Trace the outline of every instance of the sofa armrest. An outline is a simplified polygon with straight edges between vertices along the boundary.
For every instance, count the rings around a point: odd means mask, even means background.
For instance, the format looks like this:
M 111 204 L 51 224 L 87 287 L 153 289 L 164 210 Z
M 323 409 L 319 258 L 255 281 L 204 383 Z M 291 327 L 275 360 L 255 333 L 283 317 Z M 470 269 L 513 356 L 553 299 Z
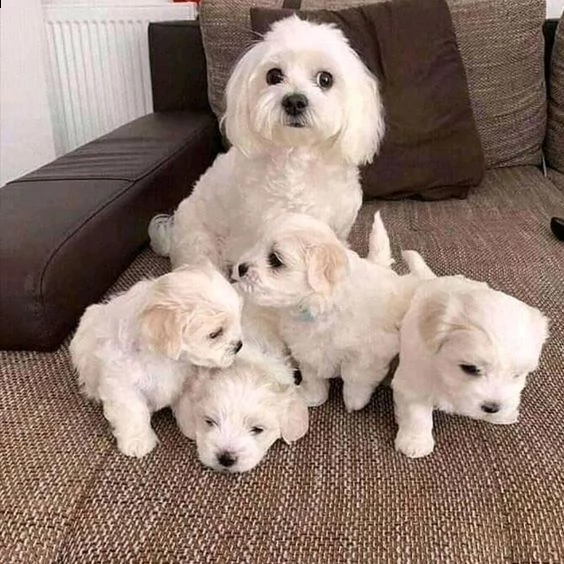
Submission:
M 147 241 L 147 224 L 155 213 L 172 209 L 189 193 L 193 184 L 213 161 L 220 147 L 220 138 L 216 120 L 211 113 L 178 112 L 149 115 L 134 121 L 72 152 L 28 175 L 10 183 L 0 191 L 0 349 L 52 350 L 57 347 L 76 323 L 84 308 L 100 298 Z

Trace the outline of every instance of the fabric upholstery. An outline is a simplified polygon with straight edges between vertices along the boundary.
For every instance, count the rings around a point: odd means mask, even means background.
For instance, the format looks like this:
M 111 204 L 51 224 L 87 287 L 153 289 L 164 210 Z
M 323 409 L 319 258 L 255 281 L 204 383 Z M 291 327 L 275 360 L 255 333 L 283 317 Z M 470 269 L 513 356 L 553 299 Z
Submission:
M 563 14 L 558 25 L 553 46 L 550 71 L 550 85 L 548 107 L 548 119 L 545 148 L 547 161 L 549 165 L 564 173 L 564 14 Z
M 274 22 L 295 13 L 310 21 L 337 24 L 371 72 L 378 77 L 385 108 L 386 131 L 380 151 L 372 163 L 361 170 L 362 187 L 366 197 L 398 198 L 416 195 L 425 199 L 440 199 L 450 197 L 466 197 L 469 187 L 478 185 L 484 173 L 484 158 L 469 99 L 464 68 L 458 49 L 449 10 L 444 0 L 397 0 L 390 2 L 336 11 L 300 11 L 251 8 L 252 29 L 263 35 Z
M 195 445 L 180 434 L 168 410 L 154 416 L 154 426 L 161 441 L 154 453 L 139 461 L 120 456 L 100 407 L 82 399 L 69 363 L 68 340 L 54 353 L 0 352 L 0 387 L 2 432 L 0 496 L 0 557 L 3 562 L 179 562 L 202 563 L 403 562 L 564 562 L 564 475 L 562 471 L 564 414 L 564 302 L 561 285 L 564 245 L 551 236 L 548 225 L 549 216 L 564 213 L 562 195 L 536 169 L 528 167 L 487 172 L 481 189 L 471 192 L 468 199 L 433 202 L 404 201 L 366 204 L 352 233 L 352 245 L 364 253 L 373 211 L 380 205 L 394 246 L 420 250 L 439 274 L 459 272 L 488 282 L 542 309 L 552 319 L 551 338 L 524 394 L 520 423 L 512 426 L 497 426 L 442 414 L 435 416 L 437 449 L 430 457 L 415 462 L 393 452 L 394 425 L 391 390 L 381 387 L 365 410 L 351 415 L 345 412 L 336 382 L 328 404 L 312 410 L 310 432 L 292 447 L 277 442 L 259 468 L 241 476 L 225 476 L 203 468 L 197 460 Z M 145 250 L 118 280 L 112 291 L 124 290 L 143 277 L 165 273 L 168 263 Z
M 460 52 L 465 66 L 472 105 L 485 156 L 486 166 L 491 167 L 539 163 L 546 124 L 546 97 L 543 69 L 544 45 L 542 27 L 545 16 L 545 0 L 446 0 L 450 8 Z M 200 21 L 208 71 L 208 93 L 211 106 L 218 117 L 224 112 L 224 90 L 230 71 L 242 52 L 257 38 L 251 32 L 249 7 L 282 8 L 282 0 L 205 0 L 201 6 Z M 374 0 L 302 0 L 302 10 L 326 9 L 333 10 L 374 3 Z
M 147 239 L 147 225 L 155 213 L 173 209 L 190 191 L 192 184 L 214 159 L 220 144 L 216 120 L 211 113 L 172 113 L 147 115 L 5 186 L 0 193 L 0 349 L 48 350 L 57 347 L 72 328 L 85 307 L 100 297 L 135 256 Z

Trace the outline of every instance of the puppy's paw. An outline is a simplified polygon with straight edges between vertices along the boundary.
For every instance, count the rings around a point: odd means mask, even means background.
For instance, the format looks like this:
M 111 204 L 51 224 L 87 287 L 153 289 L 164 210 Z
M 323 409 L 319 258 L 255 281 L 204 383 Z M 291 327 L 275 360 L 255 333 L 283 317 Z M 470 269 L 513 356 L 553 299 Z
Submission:
M 157 436 L 151 428 L 150 432 L 142 433 L 134 435 L 122 436 L 117 438 L 118 448 L 124 455 L 132 457 L 141 458 L 150 453 L 155 448 L 159 441 Z
M 306 403 L 308 407 L 316 407 L 322 405 L 327 401 L 329 393 L 329 382 L 324 380 L 317 380 L 315 381 L 302 381 L 302 384 L 298 388 L 300 394 Z
M 343 388 L 343 398 L 346 410 L 349 412 L 357 411 L 363 409 L 370 401 L 372 394 L 372 389 L 361 389 L 351 388 L 345 385 Z
M 395 441 L 395 449 L 410 458 L 418 458 L 426 456 L 432 453 L 435 444 L 432 435 L 422 434 L 406 433 L 398 432 Z
M 519 412 L 515 412 L 500 416 L 499 417 L 490 419 L 490 422 L 497 425 L 509 425 L 517 423 L 519 416 Z

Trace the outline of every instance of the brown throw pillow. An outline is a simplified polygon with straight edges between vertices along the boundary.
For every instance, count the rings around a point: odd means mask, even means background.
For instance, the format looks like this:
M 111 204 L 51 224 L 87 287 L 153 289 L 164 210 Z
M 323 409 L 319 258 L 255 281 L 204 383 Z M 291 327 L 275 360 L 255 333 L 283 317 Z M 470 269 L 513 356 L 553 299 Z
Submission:
M 307 20 L 335 24 L 341 29 L 367 66 L 380 80 L 386 115 L 386 134 L 380 152 L 373 162 L 362 170 L 362 185 L 366 197 L 395 198 L 415 196 L 430 200 L 466 196 L 469 188 L 480 183 L 486 166 L 470 103 L 464 67 L 458 49 L 449 9 L 444 0 L 394 0 L 396 1 L 340 10 L 299 11 L 284 9 L 251 8 L 252 30 L 264 34 L 273 22 L 295 13 Z
M 552 54 L 551 63 L 551 75 L 548 108 L 548 113 L 547 132 L 545 142 L 546 157 L 549 165 L 563 173 L 564 173 L 564 13 L 560 19 L 556 33 Z

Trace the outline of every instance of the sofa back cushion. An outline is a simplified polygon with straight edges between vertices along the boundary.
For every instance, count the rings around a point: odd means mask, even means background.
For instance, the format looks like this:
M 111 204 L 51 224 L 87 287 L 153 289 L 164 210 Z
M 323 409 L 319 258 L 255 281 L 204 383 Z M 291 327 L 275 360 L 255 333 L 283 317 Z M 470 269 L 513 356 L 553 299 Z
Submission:
M 550 166 L 564 173 L 564 13 L 557 28 L 553 48 L 550 69 L 550 86 L 548 108 L 548 118 L 546 142 L 545 148 L 547 161 Z
M 447 0 L 450 10 L 462 59 L 465 66 L 471 102 L 488 167 L 530 164 L 539 164 L 546 125 L 546 96 L 543 71 L 543 45 L 542 26 L 545 16 L 545 0 Z M 200 21 L 208 71 L 208 91 L 211 107 L 219 118 L 225 110 L 224 91 L 231 70 L 243 51 L 259 38 L 251 31 L 250 7 L 281 8 L 284 0 L 204 0 L 201 6 Z M 374 0 L 301 0 L 301 10 L 329 9 L 333 10 L 375 3 Z

